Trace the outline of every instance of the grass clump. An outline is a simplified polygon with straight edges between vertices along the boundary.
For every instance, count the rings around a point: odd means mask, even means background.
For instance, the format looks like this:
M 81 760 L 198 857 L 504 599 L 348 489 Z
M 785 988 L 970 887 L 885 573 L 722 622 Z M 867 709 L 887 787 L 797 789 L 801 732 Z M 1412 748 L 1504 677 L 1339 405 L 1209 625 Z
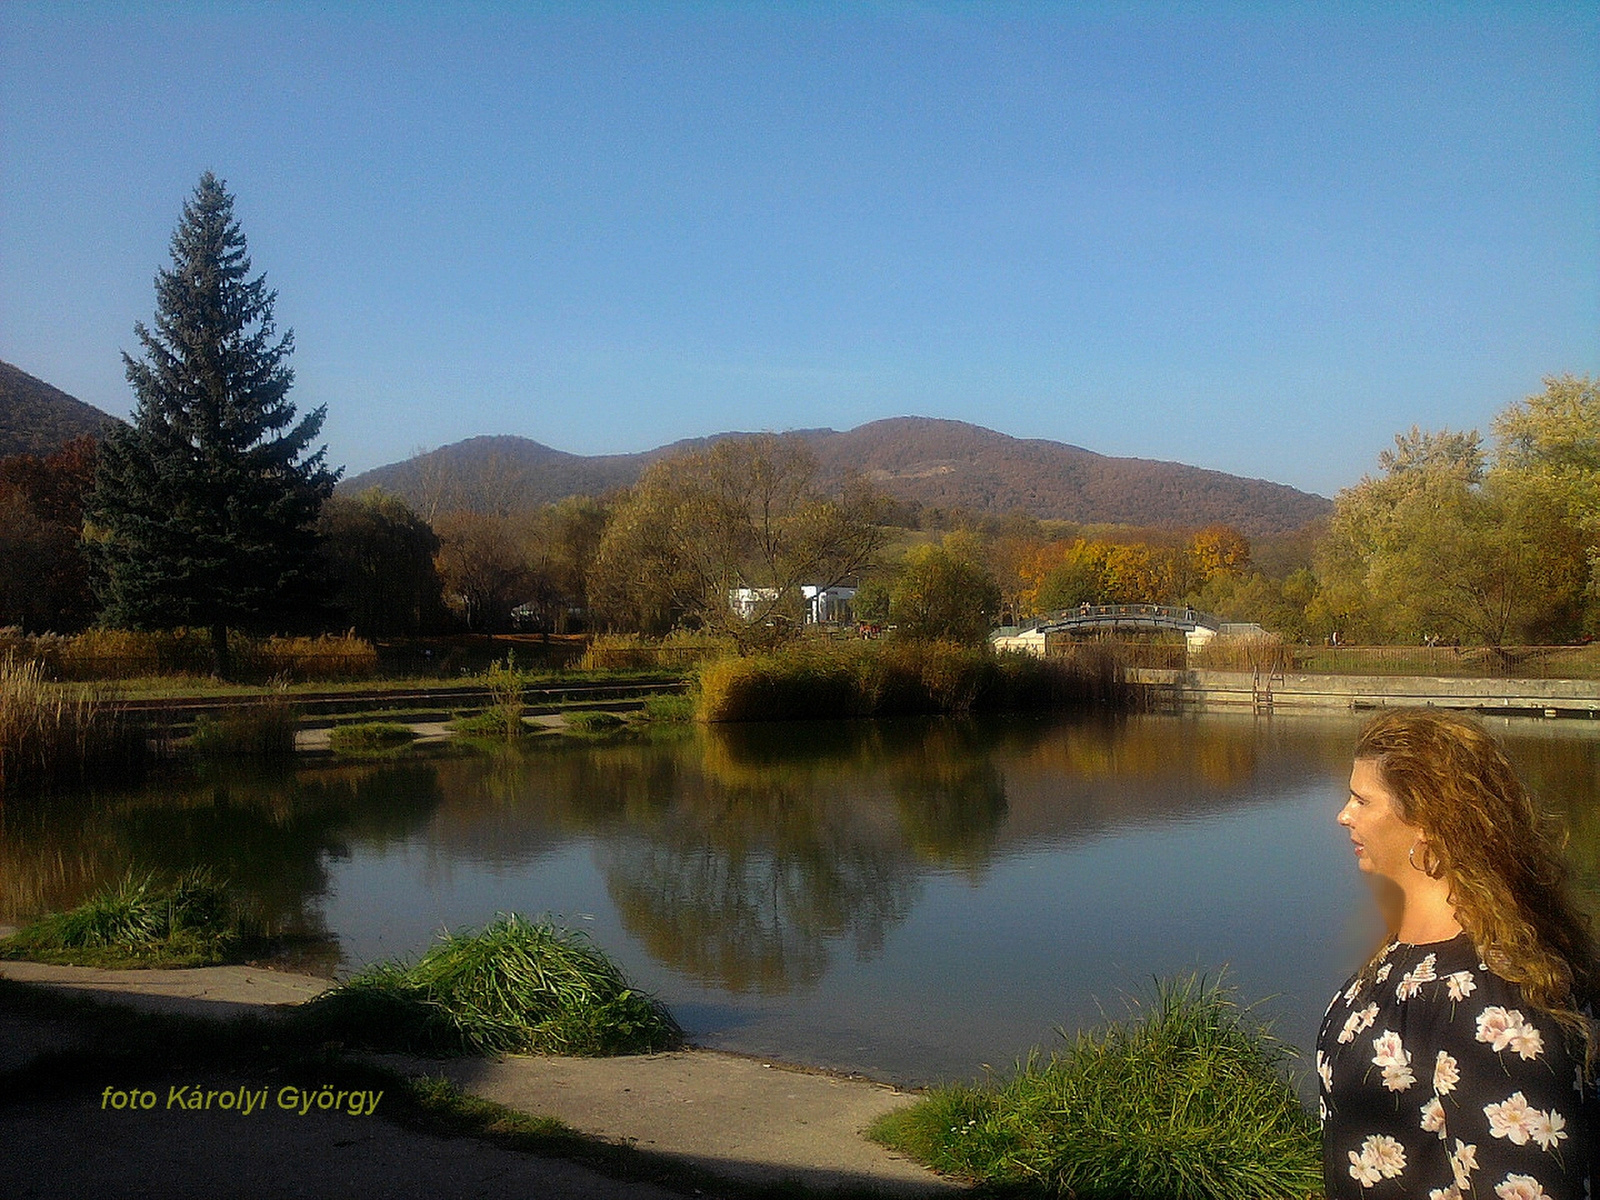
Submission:
M 131 872 L 71 910 L 48 915 L 0 943 L 0 957 L 102 968 L 207 966 L 237 961 L 255 938 L 246 928 L 226 887 L 202 867 L 163 884 L 152 872 L 140 876 Z
M 454 718 L 449 723 L 450 728 L 458 734 L 472 738 L 510 740 L 532 732 L 519 715 L 513 719 L 501 708 L 491 708 L 479 713 Z
M 579 733 L 597 735 L 612 733 L 626 727 L 628 723 L 624 718 L 614 713 L 601 711 L 582 710 L 566 713 L 565 720 L 568 729 Z
M 658 694 L 647 697 L 643 704 L 642 715 L 646 721 L 658 723 L 682 723 L 692 721 L 695 715 L 695 702 L 692 697 L 682 694 Z
M 300 1015 L 318 1034 L 375 1049 L 451 1054 L 515 1052 L 590 1056 L 656 1052 L 682 1044 L 682 1031 L 660 1001 L 631 987 L 616 964 L 581 933 L 504 913 L 482 930 L 445 935 L 415 965 L 389 961 L 371 966 L 305 1006 Z
M 1294 1052 L 1248 1021 L 1226 988 L 1193 977 L 1157 985 L 1155 1001 L 1142 1017 L 1076 1035 L 1065 1051 L 1042 1063 L 1035 1053 L 1005 1083 L 980 1087 L 948 1086 L 877 1121 L 868 1136 L 941 1170 L 1002 1190 L 1026 1190 L 1087 1200 L 1281 1200 L 1318 1194 L 1322 1182 L 1317 1122 L 1302 1108 L 1283 1068 Z
M 196 719 L 189 742 L 190 753 L 202 758 L 241 757 L 264 759 L 288 758 L 294 754 L 298 713 L 281 690 L 250 703 L 234 706 L 214 715 L 202 715 Z
M 329 731 L 329 746 L 335 753 L 349 755 L 368 755 L 385 753 L 409 745 L 417 735 L 410 727 L 392 722 L 379 722 L 375 721 L 336 726 Z

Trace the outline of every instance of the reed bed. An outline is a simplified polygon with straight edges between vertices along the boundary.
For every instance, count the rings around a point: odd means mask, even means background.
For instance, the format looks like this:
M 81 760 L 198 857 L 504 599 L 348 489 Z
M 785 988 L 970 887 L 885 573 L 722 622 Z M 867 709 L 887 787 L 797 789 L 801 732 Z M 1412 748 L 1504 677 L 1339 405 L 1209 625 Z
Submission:
M 684 670 L 729 653 L 733 644 L 727 639 L 692 631 L 677 630 L 659 641 L 634 634 L 607 634 L 593 637 L 578 662 L 578 669 L 584 671 L 628 670 Z
M 215 665 L 209 631 L 181 628 L 167 631 L 91 630 L 74 636 L 24 635 L 13 629 L 0 631 L 0 653 L 39 663 L 46 679 L 68 681 L 116 680 L 166 676 L 211 677 Z M 230 639 L 230 656 L 233 675 L 242 680 L 327 680 L 368 679 L 377 675 L 379 660 L 373 644 L 351 634 L 310 637 L 252 637 L 236 635 Z
M 153 873 L 138 875 L 130 871 L 120 881 L 96 892 L 90 899 L 68 911 L 47 915 L 0 943 L 0 957 L 105 968 L 206 966 L 239 960 L 240 952 L 254 940 L 226 887 L 202 867 L 163 884 Z
M 0 664 L 0 795 L 61 785 L 137 779 L 148 763 L 149 751 L 144 726 L 93 689 L 69 689 L 47 683 L 40 663 L 7 657 Z
M 1033 1053 L 1006 1082 L 985 1086 L 945 1086 L 878 1121 L 868 1135 L 939 1170 L 1000 1190 L 1075 1197 L 1079 1200 L 1286 1200 L 1321 1195 L 1318 1124 L 1301 1106 L 1285 1071 L 1294 1054 L 1236 1005 L 1229 989 L 1191 977 L 1157 985 L 1154 1001 L 1139 1017 L 1075 1035 L 1065 1051 L 1043 1061 Z
M 457 1054 L 529 1053 L 595 1056 L 655 1052 L 681 1045 L 683 1032 L 660 1001 L 633 988 L 615 963 L 581 933 L 504 913 L 482 930 L 447 934 L 414 965 L 391 961 L 375 964 L 306 1005 L 299 1016 L 315 1035 L 378 1050 Z
M 1044 659 L 1024 654 L 999 654 L 949 642 L 803 643 L 772 654 L 721 658 L 700 669 L 696 691 L 698 719 L 710 722 L 965 713 L 1094 704 L 1125 706 L 1133 701 L 1122 663 L 1113 646 L 1089 643 L 1067 655 Z

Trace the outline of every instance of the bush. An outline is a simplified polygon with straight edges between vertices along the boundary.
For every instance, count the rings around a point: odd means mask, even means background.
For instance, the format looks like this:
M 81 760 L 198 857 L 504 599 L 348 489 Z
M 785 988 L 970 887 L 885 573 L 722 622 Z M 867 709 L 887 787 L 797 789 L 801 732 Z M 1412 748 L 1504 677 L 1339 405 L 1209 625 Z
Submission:
M 660 1002 L 630 987 L 619 968 L 581 933 L 503 914 L 483 930 L 446 935 L 413 966 L 392 961 L 376 964 L 306 1005 L 300 1016 L 316 1034 L 375 1049 L 429 1053 L 526 1053 L 600 1055 L 656 1052 L 682 1044 L 682 1030 Z
M 1035 1053 L 1001 1086 L 939 1088 L 914 1105 L 882 1117 L 868 1133 L 875 1139 L 944 1171 L 999 1188 L 1023 1186 L 1084 1200 L 1276 1200 L 1317 1194 L 1322 1183 L 1317 1123 L 1301 1106 L 1283 1068 L 1294 1053 L 1245 1018 L 1228 991 L 1194 977 L 1158 985 L 1154 1003 L 1142 1018 L 1076 1035 L 1065 1052 L 1042 1064 Z
M 23 788 L 100 781 L 125 782 L 137 777 L 148 763 L 149 753 L 145 727 L 92 690 L 70 689 L 45 682 L 39 661 L 22 662 L 8 657 L 0 661 L 0 796 Z
M 117 884 L 104 888 L 75 909 L 46 916 L 0 944 L 0 956 L 97 967 L 189 967 L 235 961 L 249 940 L 228 889 L 203 868 L 185 874 L 163 886 L 152 872 L 139 877 L 130 872 Z
M 669 723 L 678 723 L 692 721 L 695 715 L 695 702 L 692 697 L 684 694 L 660 694 L 647 697 L 644 703 L 642 712 L 645 720 L 652 722 Z
M 411 727 L 391 722 L 366 722 L 336 726 L 329 731 L 329 746 L 335 753 L 355 755 L 382 753 L 410 744 L 416 736 Z

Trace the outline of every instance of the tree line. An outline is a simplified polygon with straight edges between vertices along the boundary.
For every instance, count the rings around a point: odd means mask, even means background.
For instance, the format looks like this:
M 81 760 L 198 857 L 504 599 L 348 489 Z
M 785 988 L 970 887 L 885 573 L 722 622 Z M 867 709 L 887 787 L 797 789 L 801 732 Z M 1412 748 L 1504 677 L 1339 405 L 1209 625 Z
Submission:
M 334 495 L 338 474 L 316 443 L 326 411 L 298 415 L 290 399 L 292 334 L 274 330 L 274 294 L 252 268 L 231 196 L 209 172 L 186 203 L 171 244 L 172 265 L 157 275 L 155 326 L 135 325 L 143 355 L 123 357 L 137 401 L 133 422 L 97 442 L 79 437 L 51 455 L 0 459 L 0 625 L 69 633 L 94 623 L 135 629 L 186 625 L 210 630 L 219 672 L 227 673 L 228 631 L 301 632 L 349 628 L 374 639 L 446 632 L 616 630 L 660 635 L 680 626 L 708 631 L 748 651 L 794 638 L 806 623 L 806 588 L 852 587 L 854 621 L 908 636 L 980 643 L 994 627 L 1085 604 L 1174 603 L 1261 625 L 1293 641 L 1555 643 L 1593 635 L 1600 626 L 1600 395 L 1590 377 L 1557 376 L 1495 418 L 1491 448 L 1477 432 L 1409 430 L 1378 458 L 1378 471 L 1338 494 L 1331 517 L 1294 535 L 1252 540 L 1225 524 L 1194 530 L 1100 526 L 956 512 L 922 521 L 860 480 L 827 483 L 802 440 L 768 435 L 723 441 L 654 464 L 631 489 L 534 506 L 416 510 L 397 494 Z

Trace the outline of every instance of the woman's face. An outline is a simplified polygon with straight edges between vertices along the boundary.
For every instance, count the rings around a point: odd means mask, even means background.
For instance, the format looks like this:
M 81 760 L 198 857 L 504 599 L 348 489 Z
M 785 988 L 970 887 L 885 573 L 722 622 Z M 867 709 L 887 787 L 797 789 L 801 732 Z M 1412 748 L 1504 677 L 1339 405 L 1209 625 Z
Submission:
M 1355 759 L 1349 783 L 1349 799 L 1337 817 L 1338 823 L 1349 831 L 1359 868 L 1367 873 L 1398 881 L 1415 870 L 1407 860 L 1412 848 L 1422 840 L 1422 830 L 1402 820 L 1393 796 L 1381 777 L 1378 761 L 1371 759 Z

